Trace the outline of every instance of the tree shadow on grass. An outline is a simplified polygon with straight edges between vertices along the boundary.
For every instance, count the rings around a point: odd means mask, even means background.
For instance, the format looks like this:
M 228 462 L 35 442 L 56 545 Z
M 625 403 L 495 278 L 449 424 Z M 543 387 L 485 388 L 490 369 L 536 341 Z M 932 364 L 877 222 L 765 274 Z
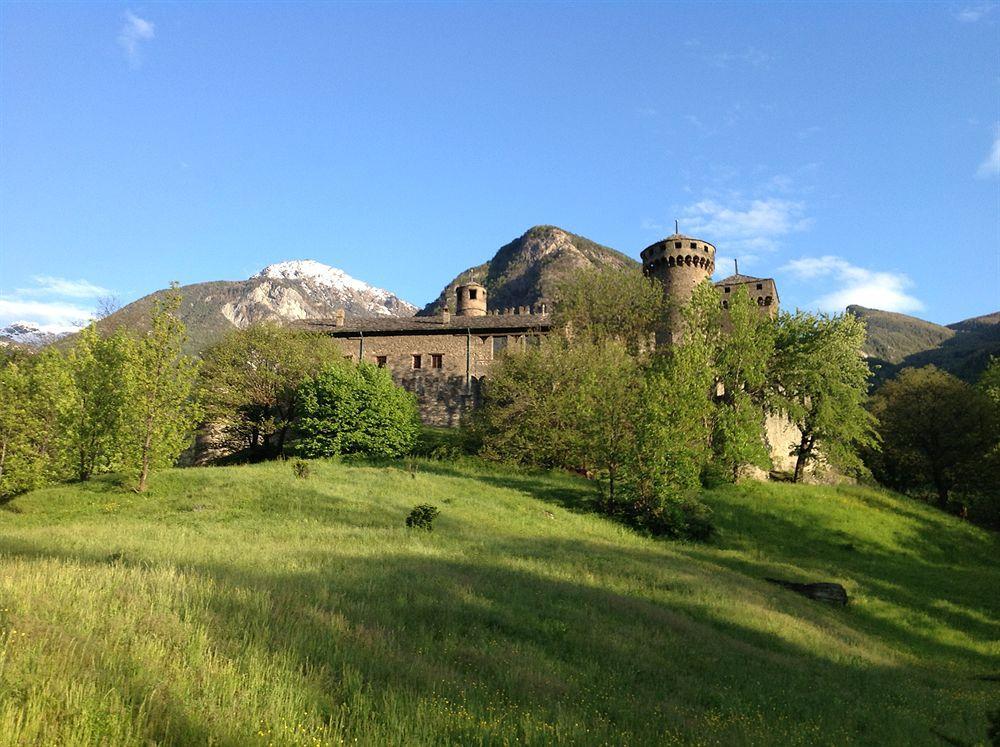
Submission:
M 879 665 L 793 644 L 791 638 L 766 631 L 748 610 L 746 624 L 717 614 L 680 590 L 663 603 L 646 595 L 651 580 L 709 585 L 718 593 L 752 597 L 814 626 L 851 626 L 852 612 L 816 606 L 752 580 L 718 560 L 589 542 L 540 539 L 500 542 L 490 559 L 466 560 L 420 554 L 388 554 L 379 560 L 334 549 L 296 552 L 295 565 L 312 569 L 300 572 L 244 567 L 234 562 L 188 563 L 176 558 L 184 572 L 211 580 L 211 594 L 195 625 L 203 626 L 214 648 L 235 660 L 251 652 L 283 662 L 327 721 L 345 724 L 343 737 L 398 742 L 546 741 L 543 724 L 560 724 L 567 742 L 661 743 L 670 729 L 686 740 L 806 742 L 923 743 L 933 727 L 969 741 L 980 737 L 972 728 L 981 714 L 960 701 L 948 702 L 937 693 L 955 684 L 901 664 Z M 23 540 L 0 545 L 4 553 L 101 565 L 109 560 L 79 551 L 54 552 Z M 552 561 L 530 569 L 502 559 L 538 558 Z M 172 705 L 190 719 L 197 719 L 197 702 Z M 454 703 L 473 716 L 472 720 L 454 719 Z M 422 711 L 427 717 L 400 722 L 400 714 Z M 613 577 L 585 582 L 591 569 Z M 143 564 L 125 560 L 137 571 L 149 572 Z M 147 683 L 131 684 L 143 693 Z

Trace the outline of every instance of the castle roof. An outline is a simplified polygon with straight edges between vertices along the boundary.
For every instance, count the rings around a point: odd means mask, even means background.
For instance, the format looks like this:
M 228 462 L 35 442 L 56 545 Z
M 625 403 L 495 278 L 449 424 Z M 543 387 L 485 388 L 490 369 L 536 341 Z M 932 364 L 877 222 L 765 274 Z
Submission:
M 413 334 L 464 334 L 468 331 L 475 334 L 513 333 L 517 332 L 546 331 L 551 327 L 551 315 L 547 313 L 505 314 L 488 314 L 484 316 L 460 316 L 452 314 L 447 321 L 443 321 L 441 316 L 387 317 L 356 319 L 348 319 L 339 327 L 334 319 L 318 319 L 302 320 L 293 324 L 296 328 L 325 333 L 338 337 L 402 335 Z
M 773 282 L 773 279 L 769 278 L 762 278 L 736 273 L 716 282 L 715 285 L 727 285 L 765 281 L 765 280 Z

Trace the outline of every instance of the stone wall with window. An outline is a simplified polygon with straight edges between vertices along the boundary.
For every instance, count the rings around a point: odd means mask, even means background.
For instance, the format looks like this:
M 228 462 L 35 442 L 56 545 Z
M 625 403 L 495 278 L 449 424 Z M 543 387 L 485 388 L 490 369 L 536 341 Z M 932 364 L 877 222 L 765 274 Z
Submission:
M 355 362 L 362 361 L 389 369 L 394 381 L 417 396 L 422 420 L 430 426 L 457 426 L 478 402 L 481 380 L 499 355 L 509 349 L 521 349 L 528 343 L 525 332 L 503 330 L 504 334 L 467 333 L 457 330 L 428 334 L 378 334 L 359 336 L 334 337 L 341 348 L 345 359 Z

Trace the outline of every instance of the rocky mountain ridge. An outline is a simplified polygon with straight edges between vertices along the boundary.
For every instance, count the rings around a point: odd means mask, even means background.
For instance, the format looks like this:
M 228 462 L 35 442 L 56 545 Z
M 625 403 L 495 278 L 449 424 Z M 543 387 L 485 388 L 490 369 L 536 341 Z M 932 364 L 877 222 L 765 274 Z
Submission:
M 198 352 L 218 341 L 230 330 L 268 321 L 283 323 L 312 318 L 330 317 L 343 308 L 348 315 L 363 318 L 412 316 L 418 308 L 388 291 L 357 279 L 338 269 L 313 260 L 293 260 L 270 265 L 244 281 L 214 281 L 180 286 L 182 300 L 179 315 L 188 328 L 188 352 Z M 100 328 L 111 329 L 121 326 L 140 329 L 146 326 L 153 303 L 167 291 L 157 291 L 123 307 L 98 323 Z
M 524 234 L 500 248 L 490 260 L 464 270 L 445 286 L 437 298 L 426 305 L 417 315 L 435 315 L 446 306 L 453 307 L 456 286 L 472 281 L 479 282 L 487 288 L 488 307 L 493 310 L 508 307 L 529 306 L 550 298 L 560 279 L 576 270 L 587 267 L 640 267 L 637 261 L 620 252 L 554 226 L 543 225 L 530 228 Z

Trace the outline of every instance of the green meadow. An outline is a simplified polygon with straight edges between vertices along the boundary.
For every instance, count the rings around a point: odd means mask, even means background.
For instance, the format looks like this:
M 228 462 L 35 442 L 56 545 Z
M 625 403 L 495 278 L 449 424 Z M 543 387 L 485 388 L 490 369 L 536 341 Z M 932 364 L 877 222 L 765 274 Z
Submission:
M 387 463 L 315 461 L 308 479 L 297 479 L 290 463 L 170 470 L 155 475 L 148 495 L 124 493 L 110 477 L 21 495 L 0 510 L 0 745 L 263 744 L 611 744 L 985 744 L 989 713 L 1000 707 L 1000 548 L 997 536 L 907 499 L 871 488 L 756 484 L 728 486 L 705 493 L 720 531 L 710 544 L 649 539 L 589 511 L 593 484 L 571 475 L 499 467 L 471 459 Z M 824 605 L 765 582 L 765 577 L 842 582 L 852 599 L 846 609 Z M 433 533 L 405 529 L 405 515 L 419 502 L 441 508 Z

